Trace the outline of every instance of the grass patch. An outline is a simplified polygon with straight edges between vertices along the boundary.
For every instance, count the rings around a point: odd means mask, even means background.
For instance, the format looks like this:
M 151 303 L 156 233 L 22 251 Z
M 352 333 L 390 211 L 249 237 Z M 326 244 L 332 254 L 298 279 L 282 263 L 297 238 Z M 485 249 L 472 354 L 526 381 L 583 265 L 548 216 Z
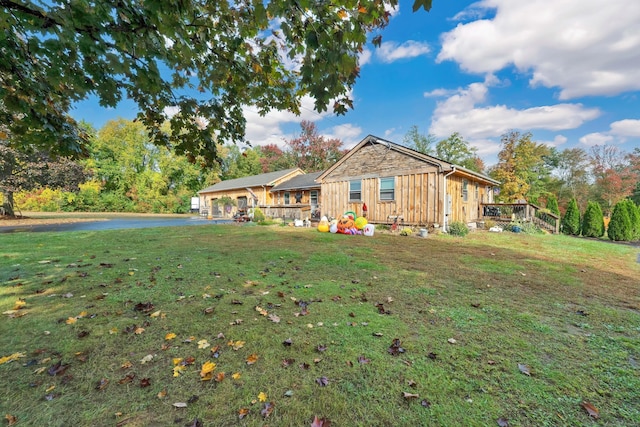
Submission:
M 17 360 L 0 364 L 0 387 L 6 391 L 0 410 L 17 417 L 21 425 L 109 425 L 145 426 L 184 425 L 198 418 L 206 425 L 281 426 L 309 426 L 315 415 L 345 426 L 495 425 L 498 418 L 507 418 L 512 426 L 583 425 L 592 422 L 580 405 L 587 400 L 600 410 L 599 425 L 634 425 L 640 417 L 640 327 L 637 248 L 563 236 L 472 233 L 461 240 L 437 235 L 422 240 L 379 233 L 374 238 L 334 235 L 301 228 L 212 226 L 91 232 L 0 234 L 0 308 L 5 313 L 0 326 L 0 358 L 19 353 Z M 216 364 L 213 380 L 201 381 L 201 368 L 208 361 Z M 274 406 L 266 421 L 261 415 L 260 392 Z M 396 337 L 406 352 L 393 356 L 387 351 Z M 529 366 L 532 376 L 521 374 L 517 364 Z M 419 394 L 418 399 L 404 400 L 402 392 Z M 52 374 L 58 361 L 69 366 Z M 238 415 L 243 408 L 250 411 L 241 421 Z M 174 360 L 194 360 L 184 366 Z

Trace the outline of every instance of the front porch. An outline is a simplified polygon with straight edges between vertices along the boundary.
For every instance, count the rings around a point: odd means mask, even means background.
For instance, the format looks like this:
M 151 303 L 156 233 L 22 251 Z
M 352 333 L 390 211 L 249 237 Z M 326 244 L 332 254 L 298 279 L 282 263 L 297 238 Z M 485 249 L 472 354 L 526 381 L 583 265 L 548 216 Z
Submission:
M 514 221 L 532 222 L 540 228 L 555 234 L 559 233 L 560 229 L 560 217 L 536 205 L 528 203 L 483 203 L 479 206 L 481 211 L 479 216 L 483 220 L 491 220 L 502 226 L 506 225 Z

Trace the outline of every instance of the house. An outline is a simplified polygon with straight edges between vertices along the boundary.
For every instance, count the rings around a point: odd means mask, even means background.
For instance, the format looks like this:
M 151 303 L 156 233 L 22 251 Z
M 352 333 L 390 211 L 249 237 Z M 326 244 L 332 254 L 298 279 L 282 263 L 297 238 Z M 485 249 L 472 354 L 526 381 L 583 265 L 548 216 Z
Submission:
M 301 219 L 310 218 L 319 219 L 321 208 L 320 202 L 321 186 L 315 181 L 323 172 L 315 172 L 306 174 L 298 175 L 273 187 L 271 191 L 274 203 L 272 206 L 267 207 L 265 214 L 269 216 Z
M 365 215 L 370 223 L 391 223 L 396 222 L 408 225 L 429 226 L 445 226 L 454 221 L 469 223 L 482 218 L 481 203 L 493 203 L 494 188 L 499 182 L 487 176 L 374 136 L 369 135 L 332 166 L 321 174 L 317 179 L 321 186 L 322 202 L 322 215 L 338 217 L 349 211 L 355 212 L 357 216 Z
M 320 184 L 315 181 L 321 172 L 307 174 L 299 168 L 284 170 L 219 182 L 198 192 L 200 203 L 200 214 L 218 217 L 229 217 L 239 214 L 246 214 L 252 208 L 259 207 L 267 217 L 282 217 L 299 219 L 312 218 L 320 212 Z
M 237 213 L 245 214 L 249 208 L 259 207 L 265 209 L 274 205 L 274 194 L 270 190 L 275 186 L 304 173 L 299 167 L 290 169 L 257 175 L 222 181 L 198 192 L 200 200 L 200 214 L 220 217 L 231 217 Z M 224 204 L 226 200 L 232 201 L 232 203 Z

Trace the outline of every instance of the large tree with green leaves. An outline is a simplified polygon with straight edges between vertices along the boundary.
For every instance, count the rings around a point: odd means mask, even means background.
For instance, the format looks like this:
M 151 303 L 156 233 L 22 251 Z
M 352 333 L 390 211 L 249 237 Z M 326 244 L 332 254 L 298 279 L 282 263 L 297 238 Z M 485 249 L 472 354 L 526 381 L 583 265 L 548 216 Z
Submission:
M 337 0 L 329 2 L 286 0 L 249 1 L 209 0 L 88 1 L 70 0 L 33 1 L 0 0 L 0 53 L 0 122 L 9 132 L 0 132 L 0 138 L 13 147 L 36 145 L 55 153 L 76 154 L 85 151 L 84 137 L 68 114 L 75 102 L 95 95 L 105 107 L 115 107 L 125 96 L 138 104 L 138 119 L 148 127 L 152 141 L 161 146 L 167 146 L 197 162 L 199 157 L 208 165 L 216 161 L 218 143 L 243 141 L 245 132 L 244 106 L 251 106 L 262 114 L 272 109 L 300 112 L 301 97 L 312 96 L 317 111 L 331 109 L 340 114 L 352 107 L 351 90 L 360 72 L 358 58 L 371 34 L 376 34 L 371 41 L 379 47 L 382 35 L 376 33 L 388 24 L 391 10 L 398 5 L 398 0 L 361 1 Z M 171 118 L 171 133 L 161 130 L 170 106 L 177 112 Z M 414 10 L 431 8 L 431 0 L 414 0 Z
M 414 150 L 424 154 L 433 154 L 436 141 L 435 135 L 430 134 L 426 134 L 420 133 L 419 129 L 417 125 L 413 125 L 405 135 L 403 138 L 403 144 L 408 147 Z
M 477 155 L 477 150 L 457 132 L 453 132 L 449 137 L 438 142 L 435 148 L 435 153 L 436 157 L 449 162 L 478 172 L 482 172 L 484 168 L 484 163 Z
M 78 191 L 78 185 L 84 181 L 86 175 L 83 167 L 73 160 L 66 158 L 55 158 L 45 152 L 33 149 L 28 152 L 18 151 L 0 141 L 0 192 L 2 196 L 2 211 L 7 215 L 11 216 L 15 215 L 14 193 L 23 190 L 31 190 L 41 187 L 48 187 L 54 189 L 62 189 L 66 191 Z

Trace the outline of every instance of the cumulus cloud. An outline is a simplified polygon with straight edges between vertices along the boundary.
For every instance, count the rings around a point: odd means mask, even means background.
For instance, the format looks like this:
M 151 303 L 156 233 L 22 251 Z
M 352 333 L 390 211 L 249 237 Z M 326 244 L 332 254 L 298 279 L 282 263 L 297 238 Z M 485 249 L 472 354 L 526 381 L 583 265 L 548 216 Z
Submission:
M 430 132 L 439 137 L 445 137 L 456 131 L 460 133 L 470 140 L 497 137 L 512 129 L 532 130 L 537 129 L 556 131 L 577 128 L 587 121 L 594 119 L 600 115 L 600 110 L 593 108 L 586 108 L 581 104 L 564 103 L 530 108 L 520 110 L 503 105 L 484 105 L 490 86 L 500 84 L 494 76 L 490 76 L 483 82 L 472 83 L 465 88 L 460 88 L 448 98 L 437 103 L 432 118 Z
M 376 51 L 376 56 L 382 61 L 386 63 L 390 63 L 401 59 L 418 57 L 419 56 L 428 54 L 430 51 L 428 44 L 412 40 L 409 40 L 401 44 L 394 42 L 383 42 L 380 47 Z
M 362 128 L 358 126 L 351 124 L 342 124 L 333 127 L 330 131 L 326 132 L 320 132 L 327 138 L 335 138 L 341 140 L 344 144 L 344 148 L 351 148 L 361 141 L 362 133 Z
M 466 13 L 477 14 L 479 9 L 495 13 L 491 19 L 481 19 L 459 25 L 442 36 L 442 48 L 437 57 L 437 61 L 453 60 L 469 73 L 491 73 L 513 66 L 520 72 L 530 75 L 530 84 L 560 89 L 560 99 L 564 100 L 591 95 L 612 95 L 640 89 L 640 22 L 640 2 L 624 0 L 610 0 L 606 4 L 595 0 L 483 0 L 473 5 Z
M 562 135 L 556 135 L 552 141 L 537 141 L 538 143 L 546 145 L 550 147 L 558 147 L 564 144 L 568 141 L 568 138 Z
M 362 66 L 368 64 L 371 60 L 372 54 L 371 50 L 364 48 L 362 52 L 359 54 L 358 58 L 358 62 L 359 66 Z
M 587 134 L 579 139 L 580 143 L 589 146 L 610 144 L 613 143 L 624 143 L 630 138 L 640 138 L 640 120 L 636 119 L 624 119 L 610 124 L 610 129 L 605 132 L 599 132 Z

